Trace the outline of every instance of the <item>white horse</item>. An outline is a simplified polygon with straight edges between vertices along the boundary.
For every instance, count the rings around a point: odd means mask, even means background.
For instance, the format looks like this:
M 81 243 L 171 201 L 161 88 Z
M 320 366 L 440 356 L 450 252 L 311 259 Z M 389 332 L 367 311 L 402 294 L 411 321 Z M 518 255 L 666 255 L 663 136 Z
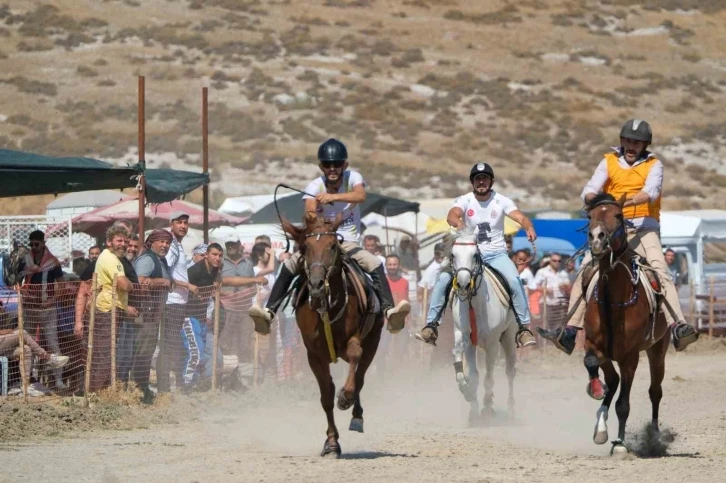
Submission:
M 452 292 L 455 342 L 453 351 L 457 382 L 460 390 L 470 404 L 469 423 L 474 424 L 481 418 L 485 420 L 493 416 L 493 372 L 500 344 L 504 351 L 509 389 L 508 404 L 508 417 L 514 417 L 514 405 L 513 384 L 515 375 L 516 349 L 515 338 L 518 328 L 514 314 L 510 308 L 502 304 L 493 286 L 487 282 L 477 244 L 478 229 L 456 233 L 452 249 L 453 269 L 456 283 Z M 475 314 L 477 333 L 477 345 L 485 351 L 486 373 L 484 383 L 485 392 L 482 411 L 480 415 L 477 399 L 477 389 L 479 377 L 476 361 L 476 348 L 471 341 L 470 306 Z M 464 374 L 463 362 L 465 358 L 468 374 Z

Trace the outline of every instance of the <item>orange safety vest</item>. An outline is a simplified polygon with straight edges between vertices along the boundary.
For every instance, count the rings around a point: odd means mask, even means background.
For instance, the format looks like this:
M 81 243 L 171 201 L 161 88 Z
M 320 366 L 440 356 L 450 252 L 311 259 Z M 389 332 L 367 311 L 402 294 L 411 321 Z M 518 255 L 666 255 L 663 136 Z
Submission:
M 639 192 L 643 190 L 648 174 L 657 160 L 653 155 L 645 161 L 632 168 L 623 168 L 619 162 L 619 157 L 617 153 L 609 153 L 604 155 L 607 165 L 608 179 L 603 189 L 604 192 L 610 194 L 617 200 L 623 195 L 630 198 Z M 660 220 L 661 197 L 646 203 L 623 208 L 623 214 L 626 219 L 649 217 Z

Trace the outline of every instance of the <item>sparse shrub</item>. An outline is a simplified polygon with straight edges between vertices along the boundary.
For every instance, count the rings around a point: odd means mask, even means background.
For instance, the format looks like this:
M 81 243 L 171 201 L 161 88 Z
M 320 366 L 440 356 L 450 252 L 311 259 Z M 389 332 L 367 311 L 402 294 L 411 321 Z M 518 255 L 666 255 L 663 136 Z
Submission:
M 83 77 L 94 77 L 98 76 L 98 72 L 91 68 L 87 66 L 79 66 L 77 69 L 77 74 Z

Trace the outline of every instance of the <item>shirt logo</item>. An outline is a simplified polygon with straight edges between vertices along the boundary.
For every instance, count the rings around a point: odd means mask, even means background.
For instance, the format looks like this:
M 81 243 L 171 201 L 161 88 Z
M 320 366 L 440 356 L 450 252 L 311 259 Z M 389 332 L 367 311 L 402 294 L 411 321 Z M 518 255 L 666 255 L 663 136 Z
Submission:
M 467 216 L 471 217 L 474 216 L 474 212 L 473 209 L 469 209 L 467 212 Z
M 122 266 L 120 265 L 118 265 L 117 268 L 118 271 L 122 271 Z
M 477 168 L 478 171 L 484 171 L 485 169 L 485 164 L 482 163 L 478 163 L 476 168 Z
M 497 211 L 495 210 L 494 209 L 491 213 L 491 218 L 494 219 L 497 217 Z

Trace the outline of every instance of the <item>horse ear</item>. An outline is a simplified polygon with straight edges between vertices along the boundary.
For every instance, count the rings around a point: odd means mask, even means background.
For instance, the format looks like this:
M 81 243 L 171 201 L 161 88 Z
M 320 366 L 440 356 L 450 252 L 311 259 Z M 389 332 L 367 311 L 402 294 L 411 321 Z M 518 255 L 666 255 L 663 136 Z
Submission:
M 313 227 L 318 223 L 319 219 L 318 214 L 314 212 L 310 211 L 309 211 L 307 212 L 306 212 L 303 218 L 304 223 L 308 228 Z
M 281 217 L 281 225 L 283 230 L 290 238 L 299 243 L 299 241 L 304 232 L 304 229 L 294 226 L 289 220 L 284 217 Z
M 343 218 L 342 213 L 338 213 L 335 217 L 331 222 L 332 228 L 331 226 L 331 231 L 336 232 L 337 232 L 338 228 L 342 222 Z
M 623 194 L 618 200 L 617 202 L 618 206 L 622 209 L 626 200 L 626 194 Z

